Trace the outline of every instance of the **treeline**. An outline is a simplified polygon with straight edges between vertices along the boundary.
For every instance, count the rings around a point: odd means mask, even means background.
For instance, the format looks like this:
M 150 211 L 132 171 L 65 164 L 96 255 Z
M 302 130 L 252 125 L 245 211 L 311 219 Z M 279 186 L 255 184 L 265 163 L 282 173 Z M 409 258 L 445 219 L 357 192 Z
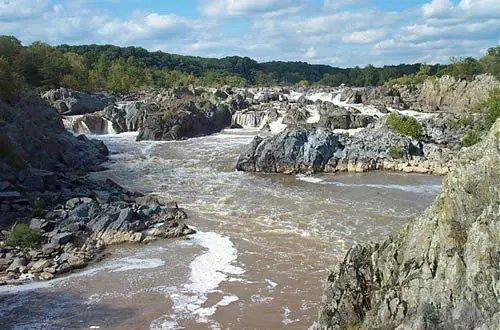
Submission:
M 500 47 L 490 49 L 484 57 L 478 60 L 472 58 L 454 59 L 450 65 L 401 64 L 377 68 L 371 65 L 344 69 L 323 65 L 313 65 L 302 62 L 275 62 L 259 63 L 247 57 L 232 56 L 219 59 L 177 55 L 157 51 L 153 53 L 138 47 L 120 47 L 109 45 L 58 46 L 54 47 L 42 42 L 37 42 L 25 47 L 13 36 L 0 36 L 0 92 L 4 98 L 8 99 L 13 97 L 18 89 L 24 84 L 45 89 L 60 87 L 65 87 L 82 90 L 110 90 L 121 93 L 147 87 L 172 87 L 192 84 L 208 86 L 261 86 L 298 84 L 302 86 L 314 84 L 333 86 L 344 84 L 354 86 L 362 86 L 401 83 L 413 83 L 434 75 L 450 74 L 456 77 L 469 79 L 475 75 L 486 72 L 499 76 L 500 70 Z

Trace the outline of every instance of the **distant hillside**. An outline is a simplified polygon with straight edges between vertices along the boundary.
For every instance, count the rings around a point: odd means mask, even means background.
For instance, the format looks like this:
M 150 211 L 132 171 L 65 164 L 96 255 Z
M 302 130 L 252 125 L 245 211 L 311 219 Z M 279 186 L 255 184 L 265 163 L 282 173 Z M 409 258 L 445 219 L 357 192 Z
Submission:
M 421 64 L 403 64 L 395 66 L 385 66 L 379 69 L 374 67 L 346 69 L 338 68 L 327 65 L 318 65 L 301 62 L 288 62 L 276 61 L 261 63 L 247 57 L 233 56 L 219 59 L 171 54 L 159 51 L 151 52 L 139 47 L 121 47 L 110 45 L 85 45 L 77 46 L 61 45 L 56 48 L 65 53 L 74 53 L 84 56 L 92 63 L 97 63 L 102 56 L 111 61 L 119 59 L 126 59 L 133 57 L 150 69 L 163 69 L 174 70 L 202 77 L 210 72 L 220 72 L 241 77 L 251 84 L 261 85 L 272 84 L 295 84 L 305 79 L 310 83 L 317 83 L 329 75 L 338 75 L 337 78 L 347 85 L 374 85 L 383 83 L 387 80 L 418 72 Z M 433 66 L 434 74 L 440 66 Z M 371 74 L 374 69 L 375 74 Z
M 28 46 L 23 46 L 19 40 L 12 36 L 0 36 L 0 97 L 11 100 L 24 84 L 44 89 L 66 87 L 81 90 L 109 90 L 122 93 L 149 87 L 165 87 L 184 86 L 192 84 L 204 86 L 217 86 L 228 85 L 240 87 L 247 86 L 294 85 L 307 86 L 312 84 L 328 86 L 336 86 L 343 84 L 354 86 L 372 86 L 386 84 L 411 84 L 420 83 L 430 76 L 448 74 L 460 79 L 464 78 L 469 79 L 480 73 L 491 73 L 499 78 L 500 72 L 500 47 L 493 48 L 481 59 L 468 58 L 455 60 L 449 65 L 404 64 L 379 67 L 372 66 L 348 68 L 338 68 L 326 65 L 314 65 L 303 62 L 287 62 L 277 61 L 261 63 L 247 57 L 232 56 L 219 59 L 170 54 L 159 51 L 151 52 L 139 47 L 121 47 L 110 45 L 86 45 L 76 46 L 62 45 L 54 47 L 42 42 L 35 42 Z

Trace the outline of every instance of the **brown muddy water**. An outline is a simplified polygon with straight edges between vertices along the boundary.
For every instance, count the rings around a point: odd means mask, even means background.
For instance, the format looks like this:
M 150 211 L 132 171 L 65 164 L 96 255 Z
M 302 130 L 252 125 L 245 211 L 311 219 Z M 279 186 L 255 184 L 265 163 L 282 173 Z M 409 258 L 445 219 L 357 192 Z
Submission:
M 329 271 L 352 244 L 379 240 L 401 228 L 410 217 L 417 215 L 428 206 L 441 189 L 441 177 L 381 172 L 347 175 L 286 176 L 236 172 L 234 167 L 238 154 L 257 132 L 247 130 L 226 130 L 220 134 L 177 142 L 135 142 L 135 133 L 101 137 L 113 153 L 107 171 L 94 174 L 98 178 L 111 178 L 128 188 L 158 195 L 167 200 L 175 200 L 188 212 L 190 224 L 199 231 L 189 239 L 162 240 L 146 245 L 124 245 L 111 248 L 106 259 L 75 274 L 48 282 L 39 282 L 16 287 L 0 287 L 0 323 L 2 329 L 101 328 L 153 329 L 260 328 L 310 328 L 317 318 L 324 282 Z

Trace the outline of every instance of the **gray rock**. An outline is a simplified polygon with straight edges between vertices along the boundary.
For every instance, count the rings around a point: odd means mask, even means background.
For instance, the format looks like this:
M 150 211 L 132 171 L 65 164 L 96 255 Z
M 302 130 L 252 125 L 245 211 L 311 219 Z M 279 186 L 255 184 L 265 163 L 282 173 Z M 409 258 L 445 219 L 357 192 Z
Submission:
M 319 323 L 321 329 L 347 328 L 450 329 L 467 329 L 480 328 L 487 329 L 499 319 L 500 304 L 497 293 L 500 264 L 498 233 L 500 208 L 498 201 L 500 190 L 500 118 L 483 141 L 460 155 L 456 161 L 456 168 L 443 180 L 443 192 L 421 216 L 413 220 L 398 234 L 376 244 L 368 244 L 351 248 L 337 268 L 328 276 Z
M 48 221 L 44 219 L 33 218 L 30 222 L 30 228 L 35 229 L 37 229 L 45 232 L 49 232 L 55 229 L 56 223 L 53 221 Z
M 45 268 L 50 266 L 50 262 L 46 259 L 41 259 L 37 261 L 31 266 L 30 271 L 33 273 L 39 273 L 43 271 L 44 269 Z
M 15 258 L 10 265 L 6 270 L 6 272 L 18 272 L 20 268 L 27 265 L 27 263 L 25 259 L 23 258 L 18 258 Z
M 150 96 L 150 105 L 148 109 L 138 135 L 137 140 L 176 140 L 206 135 L 218 132 L 231 125 L 231 112 L 226 104 L 217 103 L 213 98 L 213 94 L 205 92 L 196 93 L 188 92 L 181 88 Z
M 74 234 L 70 232 L 65 232 L 61 233 L 58 233 L 51 237 L 51 243 L 61 245 L 63 245 L 72 241 L 74 237 Z
M 54 90 L 50 90 L 43 94 L 42 97 L 61 114 L 66 115 L 77 115 L 91 113 L 102 110 L 108 105 L 113 102 L 113 98 L 106 94 L 102 93 L 91 93 L 71 90 L 64 88 Z
M 15 191 L 2 191 L 4 192 L 0 192 L 0 200 L 13 200 L 22 197 L 22 196 L 19 192 Z

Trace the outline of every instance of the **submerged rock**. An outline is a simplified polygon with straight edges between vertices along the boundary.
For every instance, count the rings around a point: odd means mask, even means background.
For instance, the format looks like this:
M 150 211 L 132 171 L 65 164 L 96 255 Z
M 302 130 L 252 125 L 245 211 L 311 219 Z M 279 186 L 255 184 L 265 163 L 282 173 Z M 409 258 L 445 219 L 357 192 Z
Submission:
M 500 304 L 498 300 L 498 285 L 500 278 L 499 235 L 500 206 L 498 202 L 500 191 L 500 120 L 497 121 L 486 139 L 478 145 L 467 149 L 458 157 L 455 168 L 444 180 L 443 191 L 423 215 L 412 221 L 398 234 L 387 239 L 381 243 L 357 246 L 350 249 L 344 259 L 328 277 L 319 323 L 320 329 L 349 328 L 453 329 L 492 329 L 497 327 L 500 321 Z

